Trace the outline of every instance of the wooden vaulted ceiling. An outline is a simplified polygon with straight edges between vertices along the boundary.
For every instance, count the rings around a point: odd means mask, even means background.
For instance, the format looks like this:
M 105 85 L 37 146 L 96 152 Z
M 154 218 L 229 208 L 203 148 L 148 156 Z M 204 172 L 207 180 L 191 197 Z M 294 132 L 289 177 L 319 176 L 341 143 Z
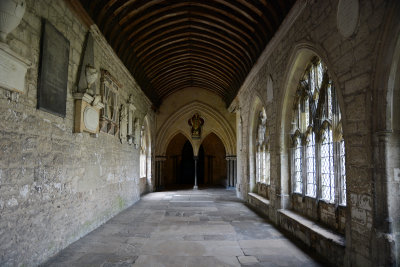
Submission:
M 164 98 L 176 91 L 188 87 L 208 89 L 216 93 L 229 105 L 237 93 L 245 78 L 270 39 L 274 34 L 296 0 L 152 0 L 80 0 L 83 7 L 102 32 L 115 51 L 133 75 L 142 89 L 151 100 L 155 106 L 159 106 Z

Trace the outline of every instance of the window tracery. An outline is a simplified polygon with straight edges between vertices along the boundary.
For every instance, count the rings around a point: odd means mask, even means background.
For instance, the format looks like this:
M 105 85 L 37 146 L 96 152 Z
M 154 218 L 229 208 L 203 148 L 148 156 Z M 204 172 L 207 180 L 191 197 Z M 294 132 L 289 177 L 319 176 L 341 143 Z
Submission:
M 140 151 L 140 177 L 145 177 L 146 175 L 146 158 L 147 144 L 145 134 L 146 136 L 145 130 L 146 130 L 144 125 L 143 125 L 140 132 L 140 138 L 141 142 Z
M 270 157 L 268 139 L 269 137 L 267 131 L 267 119 L 264 107 L 259 113 L 257 130 L 256 147 L 256 174 L 257 182 L 268 184 L 270 184 Z
M 341 122 L 341 115 L 333 83 L 328 74 L 327 68 L 319 58 L 316 57 L 312 59 L 299 83 L 295 96 L 293 108 L 291 161 L 292 191 L 307 196 L 324 200 L 330 203 L 346 204 L 346 185 L 345 162 L 345 143 L 343 138 Z

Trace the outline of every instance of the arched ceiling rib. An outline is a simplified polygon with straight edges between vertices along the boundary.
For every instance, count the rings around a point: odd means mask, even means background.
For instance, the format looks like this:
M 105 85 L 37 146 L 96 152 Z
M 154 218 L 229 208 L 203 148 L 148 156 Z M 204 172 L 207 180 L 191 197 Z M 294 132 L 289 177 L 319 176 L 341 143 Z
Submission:
M 143 90 L 150 98 L 155 106 L 159 106 L 163 99 L 177 90 L 189 87 L 198 87 L 213 91 L 229 104 L 233 99 L 248 73 L 267 44 L 274 34 L 292 6 L 295 0 L 151 0 L 80 0 L 81 4 L 102 32 L 110 44 L 133 75 Z

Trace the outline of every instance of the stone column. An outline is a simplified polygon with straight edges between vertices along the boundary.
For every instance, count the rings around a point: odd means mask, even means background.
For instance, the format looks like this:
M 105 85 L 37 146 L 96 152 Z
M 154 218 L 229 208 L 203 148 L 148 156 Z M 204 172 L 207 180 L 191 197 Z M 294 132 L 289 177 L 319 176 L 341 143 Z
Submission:
M 236 156 L 234 155 L 232 156 L 228 156 L 226 157 L 227 163 L 227 187 L 235 187 L 236 185 L 236 176 L 237 172 L 236 167 Z
M 233 185 L 233 171 L 234 173 L 233 166 L 233 161 L 231 157 L 229 160 L 230 175 L 229 180 L 229 187 L 232 187 Z
M 195 180 L 193 190 L 197 190 L 198 189 L 197 180 L 197 168 L 198 156 L 194 156 L 195 170 Z
M 231 186 L 236 187 L 237 183 L 237 161 L 235 156 L 233 160 L 232 159 L 233 163 L 233 185 Z
M 397 185 L 400 179 L 400 168 L 398 168 L 400 161 L 400 154 L 396 152 L 400 150 L 400 133 L 393 132 L 384 130 L 385 131 L 379 131 L 374 134 L 374 162 L 375 166 L 374 171 L 374 190 L 375 192 L 373 201 L 363 202 L 363 205 L 369 209 L 373 207 L 374 215 L 373 234 L 371 248 L 373 252 L 373 256 L 374 266 L 399 266 L 400 262 L 400 250 L 398 249 L 400 242 L 400 209 L 398 208 L 400 201 L 400 193 Z M 348 206 L 352 205 L 356 210 L 355 203 L 351 203 L 351 198 L 347 197 Z M 357 199 L 362 199 L 360 194 Z
M 227 182 L 226 187 L 229 187 L 230 185 L 230 161 L 229 157 L 226 157 L 227 163 L 227 180 L 226 178 Z

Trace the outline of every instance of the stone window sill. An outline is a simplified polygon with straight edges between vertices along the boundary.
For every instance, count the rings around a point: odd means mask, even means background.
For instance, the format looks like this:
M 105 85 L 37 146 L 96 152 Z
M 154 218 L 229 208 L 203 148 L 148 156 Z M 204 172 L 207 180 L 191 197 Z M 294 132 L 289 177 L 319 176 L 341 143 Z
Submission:
M 267 199 L 255 193 L 248 193 L 248 195 L 256 199 L 262 203 L 269 207 L 270 203 L 271 202 Z
M 311 220 L 292 211 L 288 210 L 278 210 L 278 213 L 294 221 L 303 226 L 303 227 L 327 240 L 329 240 L 336 244 L 340 246 L 345 247 L 345 240 L 344 236 L 333 231 L 327 228 L 322 226 Z
M 302 194 L 297 192 L 293 192 L 292 195 L 295 195 L 303 198 L 303 203 L 304 201 L 304 199 L 308 198 L 309 199 L 315 200 L 316 201 L 326 203 L 324 204 L 335 206 L 336 204 L 332 202 L 330 202 L 324 199 L 321 199 L 317 200 L 316 197 L 311 196 L 307 195 L 302 195 Z M 346 208 L 346 205 L 344 204 L 339 204 L 336 206 L 340 209 Z
M 264 215 L 268 217 L 271 215 L 269 215 L 270 205 L 270 201 L 264 197 L 261 196 L 255 193 L 248 193 L 248 200 L 249 204 L 253 206 L 260 212 Z

